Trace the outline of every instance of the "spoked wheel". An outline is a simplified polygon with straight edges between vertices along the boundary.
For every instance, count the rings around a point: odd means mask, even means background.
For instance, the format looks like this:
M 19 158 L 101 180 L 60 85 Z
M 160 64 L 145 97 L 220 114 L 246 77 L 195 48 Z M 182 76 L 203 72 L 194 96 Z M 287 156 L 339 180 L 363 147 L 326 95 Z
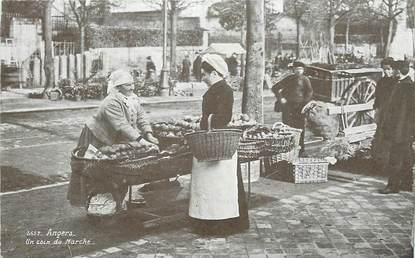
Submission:
M 375 94 L 376 86 L 376 82 L 370 79 L 365 78 L 357 81 L 348 87 L 343 94 L 344 105 L 352 105 L 359 104 L 374 103 Z M 363 111 L 350 112 L 342 114 L 342 123 L 343 129 L 374 123 L 375 121 L 374 115 L 374 110 L 361 110 Z

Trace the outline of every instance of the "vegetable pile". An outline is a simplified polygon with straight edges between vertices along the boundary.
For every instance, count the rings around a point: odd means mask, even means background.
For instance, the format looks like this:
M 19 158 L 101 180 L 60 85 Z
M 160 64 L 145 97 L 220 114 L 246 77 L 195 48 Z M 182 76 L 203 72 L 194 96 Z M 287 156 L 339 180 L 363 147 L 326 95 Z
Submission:
M 228 125 L 228 127 L 241 129 L 250 127 L 256 125 L 257 123 L 255 120 L 250 118 L 249 115 L 245 114 L 238 114 L 234 116 L 233 117 L 231 121 Z
M 97 158 L 104 159 L 119 159 L 117 160 L 126 159 L 138 159 L 149 156 L 156 155 L 158 152 L 157 148 L 154 146 L 143 145 L 138 142 L 131 142 L 124 144 L 116 144 L 109 146 L 105 146 L 100 148 L 97 154 Z
M 152 125 L 153 131 L 156 137 L 182 137 L 187 133 L 191 133 L 196 131 L 199 130 L 200 117 L 195 117 L 187 116 L 183 119 L 179 120 L 174 120 L 167 122 L 159 122 Z

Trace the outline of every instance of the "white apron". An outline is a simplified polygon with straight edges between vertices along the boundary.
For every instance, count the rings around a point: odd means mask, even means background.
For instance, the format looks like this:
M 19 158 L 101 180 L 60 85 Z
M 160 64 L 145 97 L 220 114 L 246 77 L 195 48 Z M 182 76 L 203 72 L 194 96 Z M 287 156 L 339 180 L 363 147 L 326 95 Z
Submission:
M 189 216 L 193 218 L 207 220 L 219 220 L 239 217 L 238 193 L 237 178 L 237 154 L 236 152 L 231 160 L 200 162 L 197 159 L 193 157 L 190 192 Z

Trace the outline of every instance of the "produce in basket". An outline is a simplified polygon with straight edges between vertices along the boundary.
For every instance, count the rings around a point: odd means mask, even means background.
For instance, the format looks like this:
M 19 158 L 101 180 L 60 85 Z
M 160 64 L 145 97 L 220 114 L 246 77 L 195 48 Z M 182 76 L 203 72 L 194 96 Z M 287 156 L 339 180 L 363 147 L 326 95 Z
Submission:
M 135 159 L 142 158 L 148 156 L 154 155 L 158 153 L 157 147 L 155 146 L 150 146 L 141 144 L 137 142 L 130 142 L 132 143 L 118 144 L 113 144 L 115 145 L 101 147 L 99 150 L 102 154 L 106 155 L 112 159 Z
M 246 134 L 244 134 L 244 137 L 250 139 L 270 139 L 275 137 L 277 135 L 271 131 L 268 127 L 257 125 L 246 132 Z
M 200 117 L 196 117 L 186 116 L 184 119 L 168 121 L 169 122 L 162 122 L 154 123 L 152 126 L 154 133 L 156 137 L 183 137 L 183 135 L 187 133 L 191 133 L 196 131 L 199 130 Z
M 189 148 L 187 145 L 173 144 L 169 146 L 166 149 L 161 152 L 160 151 L 160 155 L 172 156 L 177 155 L 183 153 L 189 152 Z
M 253 126 L 257 124 L 257 122 L 249 117 L 249 115 L 245 114 L 236 114 L 238 115 L 234 115 L 231 121 L 228 125 L 228 127 L 232 128 L 236 128 L 240 129 L 243 128 L 247 128 Z

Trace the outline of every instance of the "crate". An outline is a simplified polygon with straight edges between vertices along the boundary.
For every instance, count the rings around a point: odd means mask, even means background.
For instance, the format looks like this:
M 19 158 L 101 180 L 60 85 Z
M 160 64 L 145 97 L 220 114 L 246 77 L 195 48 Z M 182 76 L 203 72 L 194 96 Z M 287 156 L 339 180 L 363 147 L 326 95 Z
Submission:
M 260 172 L 261 162 L 260 160 L 250 161 L 250 183 L 258 181 L 260 177 Z M 243 183 L 247 183 L 249 182 L 248 171 L 248 162 L 244 162 L 246 163 L 241 163 L 241 171 Z
M 290 172 L 294 183 L 318 183 L 327 182 L 328 172 L 328 163 L 326 160 L 315 158 L 299 158 L 298 160 L 290 165 Z

